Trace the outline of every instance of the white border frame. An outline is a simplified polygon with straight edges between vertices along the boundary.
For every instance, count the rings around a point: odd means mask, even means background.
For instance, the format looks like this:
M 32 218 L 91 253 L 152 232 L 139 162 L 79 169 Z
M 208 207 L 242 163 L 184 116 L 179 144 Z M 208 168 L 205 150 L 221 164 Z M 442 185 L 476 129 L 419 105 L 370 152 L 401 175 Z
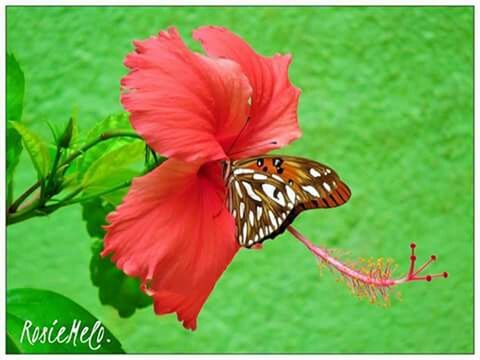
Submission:
M 129 0 L 103 0 L 99 1 L 85 0 L 81 1 L 77 0 L 67 1 L 63 0 L 41 1 L 13 0 L 1 0 L 0 19 L 0 29 L 6 29 L 6 6 L 123 6 L 127 5 L 134 6 L 249 6 L 406 6 L 474 6 L 474 52 L 477 48 L 480 27 L 478 19 L 480 14 L 475 0 L 454 2 L 442 0 L 432 1 L 384 1 L 376 0 L 360 1 L 344 0 L 340 2 L 304 0 L 286 1 L 264 0 L 260 1 L 250 0 L 206 0 L 165 1 L 143 0 L 139 1 Z M 477 88 L 479 82 L 478 57 L 474 55 L 474 181 L 474 200 L 476 206 L 480 198 L 478 191 L 479 187 L 479 177 L 477 171 L 480 167 L 480 144 L 478 140 L 480 125 L 475 107 L 480 101 Z M 2 231 L 0 237 L 1 243 L 0 260 L 3 265 L 0 269 L 0 288 L 2 292 L 0 299 L 0 324 L 2 332 L 5 328 L 6 300 L 4 295 L 6 290 L 6 231 Z M 320 356 L 325 359 L 345 359 L 353 356 L 370 357 L 374 355 L 299 355 L 277 354 L 279 355 L 219 355 L 221 359 L 235 359 L 239 357 L 260 358 L 260 356 L 277 357 L 311 358 Z M 2 119 L 6 119 L 5 104 L 6 95 L 5 90 L 5 56 L 0 56 L 1 80 L 2 86 L 0 91 L 2 102 L 0 113 Z M 6 155 L 4 150 L 6 146 L 6 134 L 5 121 L 0 121 L 0 146 L 2 153 L 0 160 L 0 169 L 6 169 Z M 168 359 L 191 359 L 213 355 L 163 355 L 159 354 L 145 355 L 126 354 L 130 356 L 145 359 L 156 356 Z M 480 344 L 477 328 L 480 318 L 478 308 L 478 298 L 476 296 L 474 314 L 474 334 L 478 335 L 474 338 L 474 349 L 478 351 Z M 0 200 L 2 204 L 0 214 L 5 229 L 6 227 L 5 190 L 5 178 L 0 183 Z M 398 359 L 404 359 L 414 356 L 442 357 L 442 359 L 458 359 L 460 355 L 393 355 Z M 478 244 L 475 248 L 474 261 L 474 279 L 480 279 L 480 268 L 476 263 L 480 257 Z M 87 357 L 86 355 L 60 355 L 62 359 L 76 359 Z M 5 334 L 0 334 L 0 349 L 5 355 Z M 0 37 L 0 43 L 5 55 L 6 51 L 6 34 Z M 100 357 L 104 359 L 117 358 L 119 355 L 87 355 L 90 357 Z M 18 359 L 31 357 L 31 355 L 6 355 Z M 38 359 L 50 359 L 53 355 L 34 355 Z M 384 359 L 392 355 L 375 355 L 377 359 Z M 474 209 L 474 218 L 479 219 L 477 205 Z M 474 223 L 474 242 L 477 243 L 477 231 Z M 461 355 L 462 358 L 475 358 L 475 355 Z M 446 342 L 449 334 L 445 334 Z

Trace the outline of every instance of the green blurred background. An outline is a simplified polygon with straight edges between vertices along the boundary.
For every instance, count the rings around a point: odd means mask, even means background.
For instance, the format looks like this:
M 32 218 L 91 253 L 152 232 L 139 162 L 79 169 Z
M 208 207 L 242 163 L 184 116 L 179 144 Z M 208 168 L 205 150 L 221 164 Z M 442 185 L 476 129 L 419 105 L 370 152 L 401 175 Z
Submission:
M 172 315 L 157 318 L 150 307 L 136 312 L 130 319 L 121 319 L 112 308 L 101 305 L 89 277 L 90 240 L 78 206 L 67 207 L 47 218 L 38 218 L 8 227 L 7 268 L 8 288 L 31 287 L 51 289 L 72 298 L 102 320 L 117 336 L 128 353 L 202 352 L 441 353 L 465 353 L 473 351 L 472 265 L 473 261 L 472 68 L 473 8 L 398 8 L 259 7 L 227 8 L 146 8 L 134 7 L 112 8 L 7 8 L 8 50 L 14 52 L 26 76 L 24 121 L 46 134 L 45 119 L 63 125 L 74 108 L 78 109 L 80 129 L 84 131 L 106 115 L 122 110 L 119 101 L 119 79 L 127 72 L 122 64 L 124 56 L 132 50 L 131 40 L 146 38 L 174 24 L 194 50 L 201 48 L 190 39 L 191 30 L 203 24 L 224 25 L 243 37 L 264 55 L 289 52 L 295 57 L 290 71 L 292 82 L 302 89 L 299 117 L 304 137 L 280 152 L 314 159 L 334 167 L 352 188 L 353 196 L 348 205 L 333 210 L 313 211 L 302 215 L 294 225 L 317 244 L 349 251 L 349 257 L 392 257 L 404 270 L 408 266 L 409 242 L 416 241 L 420 260 L 434 253 L 440 258 L 432 270 L 449 270 L 450 278 L 429 283 L 414 283 L 400 288 L 402 300 L 393 299 L 391 307 L 385 308 L 357 299 L 327 271 L 321 272 L 311 254 L 288 233 L 266 243 L 263 251 L 241 251 L 219 282 L 200 315 L 197 332 L 185 331 Z M 34 181 L 35 175 L 24 151 L 17 173 L 17 194 Z

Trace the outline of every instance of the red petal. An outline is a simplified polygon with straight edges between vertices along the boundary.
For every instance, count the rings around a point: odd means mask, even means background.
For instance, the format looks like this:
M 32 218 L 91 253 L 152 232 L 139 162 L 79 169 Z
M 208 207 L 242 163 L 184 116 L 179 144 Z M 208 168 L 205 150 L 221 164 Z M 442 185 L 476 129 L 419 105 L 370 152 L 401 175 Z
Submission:
M 232 158 L 242 158 L 266 152 L 273 149 L 282 147 L 301 136 L 297 118 L 298 99 L 301 91 L 293 86 L 288 79 L 288 67 L 291 61 L 291 55 L 276 55 L 270 58 L 259 55 L 241 38 L 225 29 L 220 27 L 206 26 L 194 31 L 193 37 L 201 42 L 206 52 L 210 55 L 230 59 L 238 63 L 248 78 L 253 89 L 252 100 L 249 125 L 245 128 L 233 149 L 229 152 Z
M 167 157 L 174 157 L 187 161 L 199 159 L 212 160 L 226 158 L 223 147 L 243 126 L 248 116 L 248 99 L 251 95 L 251 88 L 239 65 L 232 61 L 224 59 L 211 59 L 188 50 L 175 28 L 171 28 L 166 32 L 160 32 L 158 36 L 142 41 L 134 42 L 136 50 L 125 58 L 125 65 L 131 69 L 130 73 L 122 79 L 121 83 L 125 90 L 121 98 L 123 105 L 131 114 L 131 123 L 153 149 Z
M 225 189 L 221 176 L 221 170 L 219 164 L 211 163 L 203 166 L 170 159 L 145 176 L 135 179 L 130 190 L 123 203 L 107 217 L 110 225 L 106 227 L 105 246 L 102 255 L 113 254 L 112 259 L 120 269 L 129 275 L 141 278 L 154 298 L 155 312 L 159 314 L 175 312 L 186 328 L 195 329 L 197 316 L 215 284 L 239 248 L 234 236 L 235 228 L 233 219 L 224 205 Z

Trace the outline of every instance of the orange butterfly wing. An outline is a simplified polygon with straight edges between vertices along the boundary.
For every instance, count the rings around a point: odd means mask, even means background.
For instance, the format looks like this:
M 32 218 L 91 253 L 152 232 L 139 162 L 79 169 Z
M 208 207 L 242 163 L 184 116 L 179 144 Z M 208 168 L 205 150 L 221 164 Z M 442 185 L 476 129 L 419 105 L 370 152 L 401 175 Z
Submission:
M 347 185 L 342 181 L 334 170 L 325 165 L 299 157 L 267 155 L 235 161 L 232 165 L 232 173 L 229 180 L 229 196 L 228 205 L 235 219 L 237 227 L 237 239 L 242 246 L 250 247 L 269 238 L 274 238 L 288 227 L 299 213 L 305 210 L 319 208 L 329 208 L 342 205 L 349 200 L 351 193 Z

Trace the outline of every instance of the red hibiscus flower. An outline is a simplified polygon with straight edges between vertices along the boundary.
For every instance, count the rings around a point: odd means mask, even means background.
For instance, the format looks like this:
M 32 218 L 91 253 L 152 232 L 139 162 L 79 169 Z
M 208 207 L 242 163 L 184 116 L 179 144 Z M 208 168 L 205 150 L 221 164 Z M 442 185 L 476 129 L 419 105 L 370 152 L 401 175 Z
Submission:
M 121 82 L 124 89 L 121 102 L 129 112 L 132 126 L 154 150 L 169 159 L 145 176 L 135 179 L 122 204 L 107 217 L 108 223 L 102 255 L 112 254 L 112 259 L 126 274 L 141 278 L 143 290 L 153 297 L 156 314 L 175 313 L 186 329 L 195 329 L 198 314 L 217 281 L 241 246 L 254 247 L 266 238 L 272 238 L 287 229 L 321 261 L 336 270 L 354 291 L 373 300 L 379 295 L 386 300 L 389 288 L 405 283 L 448 276 L 447 272 L 430 275 L 421 274 L 437 257 L 433 256 L 416 269 L 415 244 L 411 244 L 410 265 L 405 276 L 393 280 L 391 262 L 376 261 L 358 265 L 349 265 L 332 256 L 330 252 L 315 245 L 290 226 L 294 216 L 308 208 L 329 208 L 344 204 L 350 196 L 348 188 L 330 168 L 306 159 L 287 157 L 270 157 L 248 158 L 286 145 L 300 136 L 297 120 L 297 108 L 300 91 L 288 81 L 288 67 L 292 57 L 278 55 L 268 58 L 256 54 L 247 43 L 225 29 L 217 27 L 203 27 L 193 32 L 194 38 L 201 42 L 208 56 L 192 52 L 187 48 L 174 27 L 148 40 L 135 42 L 135 51 L 126 57 L 125 65 L 132 70 Z M 224 180 L 222 160 L 237 160 L 245 167 L 233 169 L 233 183 L 238 194 L 230 192 L 229 205 L 243 196 L 240 186 L 246 191 L 245 200 L 237 201 L 238 208 L 227 209 L 227 185 Z M 247 195 L 255 204 L 247 203 Z M 258 194 L 266 196 L 263 202 Z
M 193 38 L 200 41 L 208 56 L 193 52 L 187 48 L 175 28 L 170 28 L 147 40 L 134 42 L 135 51 L 126 57 L 125 64 L 132 71 L 120 81 L 124 90 L 121 99 L 130 116 L 131 125 L 155 151 L 169 159 L 145 176 L 135 179 L 122 204 L 107 217 L 108 223 L 102 255 L 113 254 L 112 259 L 126 274 L 141 278 L 144 289 L 154 298 L 154 309 L 157 314 L 175 313 L 186 329 L 195 329 L 198 314 L 217 281 L 239 249 L 235 236 L 235 223 L 225 204 L 226 188 L 223 180 L 220 160 L 237 159 L 264 153 L 292 142 L 301 135 L 297 121 L 297 108 L 300 91 L 291 84 L 288 78 L 289 55 L 261 56 L 236 35 L 221 27 L 202 27 L 193 32 Z

